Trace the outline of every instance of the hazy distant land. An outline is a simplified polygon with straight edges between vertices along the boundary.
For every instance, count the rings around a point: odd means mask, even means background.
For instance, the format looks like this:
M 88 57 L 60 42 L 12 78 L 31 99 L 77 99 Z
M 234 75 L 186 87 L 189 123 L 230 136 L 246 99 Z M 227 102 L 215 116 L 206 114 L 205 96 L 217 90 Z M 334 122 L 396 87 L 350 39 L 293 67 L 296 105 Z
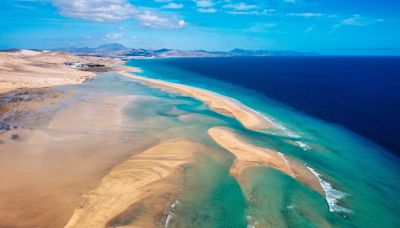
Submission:
M 93 47 L 87 47 L 75 48 L 77 47 L 61 48 L 56 50 L 66 51 L 77 54 L 82 55 L 107 56 L 114 56 L 136 58 L 156 58 L 179 57 L 227 57 L 250 56 L 299 56 L 320 55 L 317 53 L 306 52 L 288 51 L 255 50 L 235 49 L 228 51 L 218 51 L 196 50 L 181 50 L 164 48 L 160 49 L 129 48 L 117 43 L 111 43 L 92 48 Z

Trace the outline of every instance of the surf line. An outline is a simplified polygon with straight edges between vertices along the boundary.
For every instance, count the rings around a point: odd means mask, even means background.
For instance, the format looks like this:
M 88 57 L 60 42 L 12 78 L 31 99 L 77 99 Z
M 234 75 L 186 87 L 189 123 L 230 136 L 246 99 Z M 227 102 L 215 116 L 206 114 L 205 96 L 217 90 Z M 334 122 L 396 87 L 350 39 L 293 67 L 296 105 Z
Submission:
M 217 112 L 234 117 L 246 127 L 251 130 L 258 131 L 266 128 L 271 125 L 285 133 L 288 136 L 293 139 L 296 144 L 303 150 L 311 150 L 310 146 L 304 143 L 299 140 L 301 137 L 271 118 L 267 117 L 261 113 L 247 106 L 241 102 L 233 98 L 229 97 L 204 89 L 166 81 L 139 76 L 129 73 L 130 72 L 136 73 L 141 71 L 140 69 L 136 68 L 127 67 L 119 72 L 121 75 L 141 81 L 150 86 L 161 88 L 193 97 L 206 103 L 214 110 Z M 338 201 L 346 196 L 346 193 L 345 193 L 333 188 L 331 184 L 323 179 L 322 179 L 320 174 L 310 167 L 306 166 L 311 173 L 317 178 L 325 194 L 325 197 L 331 212 L 351 212 L 351 211 L 336 204 Z M 248 118 L 252 120 L 249 124 Z M 279 154 L 281 157 L 283 154 Z M 285 157 L 285 162 L 287 162 Z
M 325 198 L 328 204 L 330 212 L 333 212 L 352 213 L 352 211 L 337 204 L 341 199 L 345 198 L 348 194 L 339 190 L 335 189 L 332 185 L 332 184 L 322 178 L 322 175 L 319 173 L 314 169 L 306 165 L 306 166 L 316 177 L 319 181 L 319 182 L 325 193 Z
M 299 140 L 300 136 L 292 132 L 285 127 L 263 114 L 249 107 L 243 103 L 233 98 L 211 91 L 205 89 L 177 83 L 156 79 L 136 75 L 133 73 L 138 73 L 142 72 L 141 69 L 132 67 L 123 67 L 118 73 L 126 77 L 136 79 L 148 85 L 166 90 L 171 91 L 190 96 L 203 102 L 209 105 L 210 109 L 221 114 L 235 118 L 247 129 L 265 133 L 265 130 L 272 126 L 284 132 L 288 136 L 293 139 L 298 146 L 304 150 L 308 150 L 312 148 Z

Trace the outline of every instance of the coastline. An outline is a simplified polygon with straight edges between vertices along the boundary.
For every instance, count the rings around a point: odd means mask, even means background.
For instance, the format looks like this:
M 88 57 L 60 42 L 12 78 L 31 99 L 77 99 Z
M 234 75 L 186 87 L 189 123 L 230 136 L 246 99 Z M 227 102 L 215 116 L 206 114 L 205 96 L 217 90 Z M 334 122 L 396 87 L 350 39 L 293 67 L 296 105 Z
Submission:
M 310 194 L 321 202 L 319 210 L 346 218 L 353 213 L 360 213 L 345 198 L 354 194 L 340 184 L 344 178 L 337 177 L 325 169 L 329 163 L 318 163 L 302 158 L 298 153 L 307 156 L 314 156 L 318 150 L 316 144 L 310 151 L 302 144 L 300 136 L 286 128 L 286 124 L 266 115 L 268 119 L 260 113 L 229 97 L 203 89 L 134 75 L 128 72 L 141 72 L 138 68 L 122 66 L 114 69 L 115 74 L 100 76 L 86 85 L 75 87 L 63 94 L 48 94 L 44 90 L 58 92 L 57 88 L 25 89 L 13 91 L 13 99 L 22 104 L 19 108 L 26 106 L 26 112 L 31 113 L 38 108 L 33 98 L 33 104 L 29 104 L 32 90 L 38 92 L 38 101 L 49 106 L 53 106 L 66 97 L 77 92 L 89 92 L 66 106 L 38 129 L 12 129 L 1 135 L 0 140 L 7 137 L 5 142 L 0 142 L 1 148 L 9 148 L 9 152 L 1 156 L 16 158 L 20 149 L 25 157 L 19 155 L 18 161 L 1 162 L 6 165 L 2 170 L 7 171 L 7 163 L 21 167 L 27 177 L 38 176 L 42 178 L 58 178 L 39 185 L 40 180 L 35 182 L 25 179 L 24 189 L 12 183 L 13 178 L 21 178 L 10 172 L 0 177 L 9 178 L 10 191 L 3 193 L 10 209 L 0 213 L 0 217 L 12 213 L 19 204 L 13 198 L 29 202 L 36 201 L 20 211 L 27 213 L 19 216 L 26 218 L 27 222 L 35 221 L 63 227 L 69 221 L 71 227 L 121 226 L 140 227 L 155 227 L 161 224 L 174 224 L 181 219 L 185 201 L 179 198 L 189 190 L 182 187 L 187 173 L 182 171 L 186 168 L 196 167 L 202 156 L 197 159 L 198 150 L 209 143 L 223 151 L 227 168 L 223 172 L 239 187 L 239 196 L 251 203 L 250 198 L 254 201 L 252 190 L 257 180 L 248 175 L 260 171 L 278 171 L 292 183 L 301 184 Z M 184 130 L 183 135 L 175 136 L 166 131 L 167 138 L 147 139 L 148 135 L 141 135 L 139 139 L 144 146 L 134 149 L 128 148 L 136 143 L 129 134 L 117 134 L 116 128 L 123 130 L 144 129 L 134 125 L 135 120 L 130 117 L 144 115 L 154 117 L 172 112 L 181 99 L 197 105 L 199 102 L 179 96 L 169 96 L 164 93 L 182 94 L 215 106 L 207 106 L 216 112 L 237 119 L 245 128 L 255 131 L 268 134 L 271 128 L 281 130 L 289 136 L 292 150 L 277 146 L 272 142 L 274 149 L 253 144 L 251 134 L 235 123 L 231 126 L 222 121 L 210 121 L 210 117 L 226 121 L 225 117 L 204 114 L 204 104 L 201 108 L 184 107 L 177 116 L 165 117 L 175 121 L 171 124 L 200 125 L 208 121 L 206 126 L 192 133 Z M 54 172 L 53 167 L 44 166 L 40 173 L 30 172 L 31 161 L 29 156 L 41 156 L 40 153 L 49 153 L 45 147 L 52 147 L 50 151 L 58 151 L 51 155 L 51 159 L 63 156 L 73 163 L 73 171 L 66 168 Z M 143 98 L 142 91 L 148 91 L 163 98 L 151 105 Z M 124 87 L 106 87 L 106 95 L 98 93 L 98 80 L 100 85 L 118 83 L 124 84 Z M 65 197 L 56 205 L 50 205 L 46 199 L 38 200 L 42 196 L 58 198 L 54 194 Z M 81 179 L 80 172 L 89 170 L 96 172 L 91 182 L 83 180 L 94 173 L 85 173 Z M 42 217 L 36 216 L 44 207 L 55 209 Z M 134 83 L 116 76 L 122 72 L 127 77 L 136 79 Z M 13 132 L 22 132 L 19 139 L 12 139 Z M 186 146 L 191 148 L 181 154 L 178 149 Z M 295 204 L 285 205 L 284 210 L 292 210 Z M 57 193 L 51 193 L 49 187 L 56 189 L 63 184 Z M 137 97 L 128 95 L 120 90 L 135 94 L 140 91 Z M 201 133 L 200 140 L 206 144 L 198 144 L 197 133 Z M 160 88 L 163 92 L 156 92 L 148 87 Z M 135 107 L 139 107 L 134 115 L 128 116 Z M 150 107 L 151 111 L 141 112 L 143 107 Z M 288 138 L 282 134 L 278 137 L 286 142 Z M 51 222 L 50 215 L 60 218 Z M 252 115 L 254 122 L 250 122 L 247 115 Z M 131 124 L 133 120 L 132 128 L 122 128 Z M 254 220 L 263 214 L 254 216 L 250 213 Z M 267 125 L 261 125 L 261 117 Z M 76 154 L 69 154 L 72 148 Z M 57 165 L 65 165 L 62 160 Z M 166 159 L 165 154 L 173 156 Z M 32 187 L 31 193 L 26 186 Z M 149 139 L 151 143 L 142 143 Z M 94 92 L 87 88 L 95 88 Z M 5 101 L 12 97 L 4 97 Z M 39 208 L 37 212 L 32 210 Z M 143 106 L 138 104 L 147 103 Z
M 209 105 L 210 109 L 220 114 L 235 118 L 238 121 L 247 129 L 266 133 L 269 128 L 273 128 L 281 131 L 281 134 L 288 136 L 293 142 L 298 147 L 305 151 L 310 150 L 311 146 L 301 141 L 301 136 L 298 135 L 282 125 L 275 120 L 247 106 L 241 102 L 233 98 L 211 91 L 204 89 L 186 85 L 149 78 L 144 77 L 129 73 L 129 72 L 138 73 L 142 72 L 140 68 L 125 66 L 116 72 L 126 77 L 135 79 L 153 87 L 165 89 L 177 93 L 195 98 Z
M 154 79 L 134 75 L 128 72 L 140 72 L 140 69 L 132 67 L 125 67 L 118 71 L 118 73 L 126 77 L 135 79 L 143 82 L 151 86 L 166 89 L 173 92 L 179 93 L 183 95 L 190 96 L 196 99 L 200 100 L 209 105 L 210 109 L 214 110 L 216 112 L 226 116 L 232 117 L 236 119 L 246 128 L 251 130 L 262 131 L 266 129 L 271 126 L 271 122 L 266 119 L 266 117 L 255 111 L 246 106 L 238 101 L 233 99 L 214 92 L 203 89 L 185 85 Z
M 331 184 L 323 179 L 320 174 L 310 167 L 293 158 L 289 157 L 278 151 L 269 150 L 255 146 L 242 140 L 230 130 L 220 127 L 214 127 L 208 130 L 208 133 L 215 142 L 235 156 L 236 158 L 230 170 L 230 174 L 235 178 L 241 186 L 244 182 L 241 177 L 241 173 L 248 168 L 259 166 L 267 166 L 279 170 L 320 194 L 326 201 L 329 207 L 330 212 L 339 212 L 350 213 L 351 211 L 338 205 L 338 201 L 346 195 L 338 190 L 333 188 Z M 118 73 L 124 76 L 138 80 L 149 86 L 159 88 L 189 96 L 204 102 L 209 105 L 210 109 L 227 116 L 235 118 L 247 129 L 262 132 L 269 127 L 273 127 L 280 130 L 286 135 L 293 140 L 293 144 L 306 151 L 312 148 L 308 145 L 300 141 L 300 136 L 294 133 L 279 123 L 272 119 L 268 119 L 263 115 L 239 102 L 232 98 L 207 90 L 186 85 L 143 77 L 129 73 L 129 72 L 138 73 L 142 72 L 139 68 L 131 67 L 123 67 Z M 335 193 L 340 192 L 340 194 Z

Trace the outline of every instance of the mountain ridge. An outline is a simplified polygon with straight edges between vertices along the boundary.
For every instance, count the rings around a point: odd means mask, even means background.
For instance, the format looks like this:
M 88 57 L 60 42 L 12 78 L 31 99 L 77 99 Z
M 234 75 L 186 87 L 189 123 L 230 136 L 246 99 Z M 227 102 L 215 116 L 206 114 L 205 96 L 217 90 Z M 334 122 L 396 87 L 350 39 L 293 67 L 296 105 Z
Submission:
M 54 50 L 61 51 L 65 51 L 80 55 L 106 56 L 113 57 L 148 58 L 154 57 L 155 58 L 182 57 L 224 57 L 247 56 L 307 56 L 320 55 L 317 53 L 308 52 L 286 51 L 258 50 L 250 50 L 238 48 L 233 49 L 229 51 L 209 51 L 200 49 L 198 50 L 182 50 L 165 48 L 157 49 L 130 48 L 118 43 L 110 43 L 108 44 L 104 44 L 97 47 L 77 47 L 59 48 Z

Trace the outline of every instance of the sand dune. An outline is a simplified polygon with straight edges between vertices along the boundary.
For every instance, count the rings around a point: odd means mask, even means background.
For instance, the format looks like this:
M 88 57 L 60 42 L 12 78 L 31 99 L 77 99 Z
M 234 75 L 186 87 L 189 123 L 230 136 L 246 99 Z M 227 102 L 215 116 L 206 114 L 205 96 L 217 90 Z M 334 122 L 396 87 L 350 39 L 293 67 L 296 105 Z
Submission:
M 134 156 L 113 168 L 111 172 L 104 177 L 100 185 L 94 190 L 84 195 L 84 202 L 80 207 L 76 209 L 66 227 L 83 227 L 87 228 L 94 227 L 103 227 L 110 221 L 136 204 L 140 203 L 144 199 L 160 193 L 166 190 L 164 185 L 159 182 L 178 175 L 183 166 L 193 162 L 195 158 L 195 153 L 198 149 L 200 145 L 181 139 L 171 141 L 163 142 L 141 153 Z M 151 224 L 156 227 L 156 221 L 146 221 L 147 227 Z M 153 211 L 152 213 L 162 213 L 159 211 Z M 142 220 L 141 224 L 144 224 Z
M 0 93 L 2 93 L 21 88 L 38 88 L 58 85 L 79 84 L 95 76 L 95 73 L 64 66 L 64 63 L 69 62 L 88 62 L 102 64 L 109 67 L 123 64 L 120 60 L 104 59 L 100 59 L 93 57 L 84 57 L 62 52 L 37 51 L 27 50 L 19 50 L 21 51 L 5 52 L 0 52 Z
M 308 170 L 306 166 L 287 157 L 284 157 L 275 151 L 255 146 L 241 139 L 232 131 L 223 127 L 216 127 L 209 129 L 208 133 L 218 144 L 233 154 L 236 158 L 229 172 L 240 182 L 244 182 L 241 178 L 241 173 L 247 168 L 257 166 L 265 166 L 274 168 L 294 178 L 305 185 L 324 195 L 324 191 L 320 185 L 318 179 Z
M 253 130 L 261 130 L 266 128 L 270 126 L 270 123 L 263 116 L 241 103 L 235 100 L 213 92 L 203 89 L 180 84 L 174 83 L 153 79 L 143 77 L 135 75 L 129 73 L 127 71 L 138 72 L 138 68 L 126 68 L 118 72 L 122 75 L 139 80 L 146 83 L 152 86 L 159 87 L 178 93 L 189 96 L 202 101 L 208 104 L 211 109 L 219 113 L 236 118 L 240 122 L 247 128 Z

